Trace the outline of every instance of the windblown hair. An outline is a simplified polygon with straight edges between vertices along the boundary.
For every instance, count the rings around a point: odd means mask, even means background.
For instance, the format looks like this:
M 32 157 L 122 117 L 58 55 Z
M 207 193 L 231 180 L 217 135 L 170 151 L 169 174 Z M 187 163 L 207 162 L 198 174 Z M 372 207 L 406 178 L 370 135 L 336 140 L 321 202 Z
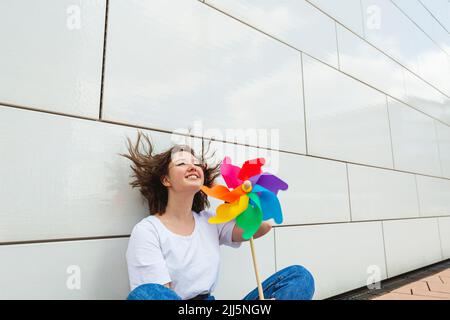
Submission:
M 212 187 L 214 181 L 220 174 L 220 164 L 215 164 L 209 167 L 204 156 L 209 153 L 210 141 L 205 152 L 202 144 L 202 151 L 200 157 L 196 156 L 193 149 L 186 145 L 175 145 L 163 152 L 155 154 L 154 146 L 149 137 L 144 133 L 138 131 L 137 143 L 133 145 L 127 136 L 128 145 L 127 148 L 129 154 L 118 154 L 127 158 L 134 163 L 130 166 L 133 172 L 132 177 L 136 179 L 129 183 L 133 188 L 138 187 L 141 193 L 148 202 L 149 206 L 150 216 L 157 213 L 164 214 L 168 200 L 168 188 L 161 183 L 164 176 L 168 175 L 168 167 L 172 159 L 172 155 L 176 152 L 183 151 L 189 152 L 201 162 L 204 175 L 204 186 Z M 203 210 L 209 208 L 210 204 L 206 195 L 202 190 L 195 194 L 192 207 L 192 210 L 198 213 Z M 139 145 L 143 137 L 149 148 L 143 152 L 139 152 Z M 214 156 L 213 152 L 210 157 Z

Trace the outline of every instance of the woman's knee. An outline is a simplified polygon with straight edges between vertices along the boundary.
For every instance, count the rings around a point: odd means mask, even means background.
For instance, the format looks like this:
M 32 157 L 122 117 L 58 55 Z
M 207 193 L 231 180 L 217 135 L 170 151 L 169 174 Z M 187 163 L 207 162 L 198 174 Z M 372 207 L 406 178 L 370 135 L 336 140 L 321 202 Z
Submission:
M 309 270 L 304 267 L 300 265 L 292 265 L 286 268 L 285 267 L 285 271 L 290 275 L 298 279 L 309 292 L 312 299 L 315 289 L 315 283 L 314 278 Z
M 176 294 L 175 291 L 160 284 L 152 283 L 147 283 L 149 284 L 144 284 L 137 287 L 128 294 L 127 300 L 181 300 L 181 297 Z

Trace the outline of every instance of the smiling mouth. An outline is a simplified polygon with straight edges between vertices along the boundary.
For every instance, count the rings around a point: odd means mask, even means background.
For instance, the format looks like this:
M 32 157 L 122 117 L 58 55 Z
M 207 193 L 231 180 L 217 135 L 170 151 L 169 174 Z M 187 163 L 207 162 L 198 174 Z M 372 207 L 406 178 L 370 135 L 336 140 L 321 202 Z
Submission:
M 185 178 L 189 180 L 196 180 L 200 178 L 197 174 L 191 174 L 185 177 Z

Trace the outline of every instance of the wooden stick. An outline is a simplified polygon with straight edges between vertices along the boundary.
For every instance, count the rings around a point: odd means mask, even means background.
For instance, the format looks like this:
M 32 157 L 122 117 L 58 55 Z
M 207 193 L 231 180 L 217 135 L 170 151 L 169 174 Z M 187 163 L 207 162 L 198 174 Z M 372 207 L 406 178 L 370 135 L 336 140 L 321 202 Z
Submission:
M 256 258 L 254 246 L 254 239 L 252 236 L 250 239 L 250 244 L 253 262 L 255 274 L 258 287 L 259 297 L 260 300 L 265 300 L 264 297 L 263 291 L 260 279 L 257 265 L 256 260 Z

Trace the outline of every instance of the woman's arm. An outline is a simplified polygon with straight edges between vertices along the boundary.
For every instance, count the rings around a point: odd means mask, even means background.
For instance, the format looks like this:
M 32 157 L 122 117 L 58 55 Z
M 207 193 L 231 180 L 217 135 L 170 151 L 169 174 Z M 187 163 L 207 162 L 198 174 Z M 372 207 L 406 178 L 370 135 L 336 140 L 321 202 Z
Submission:
M 171 288 L 171 282 L 167 283 L 163 286 L 166 286 L 167 288 Z
M 254 235 L 253 238 L 256 239 L 263 236 L 264 235 L 269 232 L 272 227 L 272 226 L 269 222 L 265 221 L 263 221 L 260 227 Z M 249 241 L 244 239 L 243 239 L 242 235 L 244 232 L 244 230 L 236 225 L 235 225 L 233 229 L 232 236 L 232 241 L 234 242 L 238 242 Z

